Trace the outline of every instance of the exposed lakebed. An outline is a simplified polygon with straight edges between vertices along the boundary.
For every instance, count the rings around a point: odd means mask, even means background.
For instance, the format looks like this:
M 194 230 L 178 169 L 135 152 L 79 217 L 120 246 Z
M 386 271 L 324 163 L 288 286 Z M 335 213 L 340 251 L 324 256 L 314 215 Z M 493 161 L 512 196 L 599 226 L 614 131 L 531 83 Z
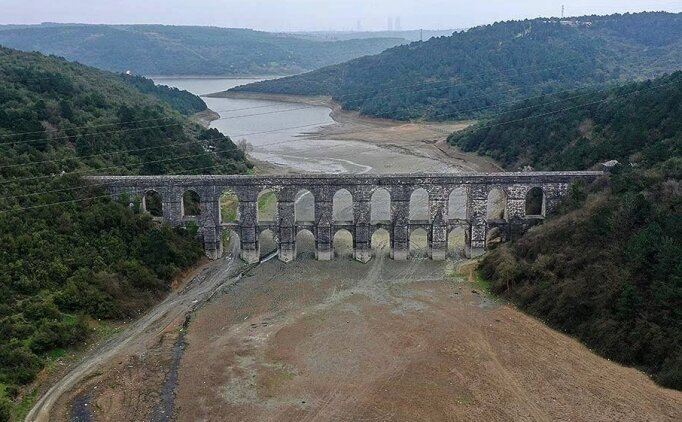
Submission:
M 311 136 L 322 129 L 336 123 L 330 115 L 332 110 L 325 106 L 258 99 L 205 97 L 205 95 L 227 90 L 233 87 L 261 80 L 256 78 L 235 79 L 225 78 L 184 78 L 154 77 L 156 83 L 184 89 L 202 97 L 210 109 L 219 114 L 220 118 L 211 122 L 211 126 L 230 136 L 236 143 L 245 140 L 254 148 L 248 153 L 254 159 L 275 166 L 283 172 L 346 173 L 376 173 L 459 172 L 460 168 L 449 163 L 425 156 L 420 156 L 366 142 L 350 140 L 319 139 L 319 136 Z

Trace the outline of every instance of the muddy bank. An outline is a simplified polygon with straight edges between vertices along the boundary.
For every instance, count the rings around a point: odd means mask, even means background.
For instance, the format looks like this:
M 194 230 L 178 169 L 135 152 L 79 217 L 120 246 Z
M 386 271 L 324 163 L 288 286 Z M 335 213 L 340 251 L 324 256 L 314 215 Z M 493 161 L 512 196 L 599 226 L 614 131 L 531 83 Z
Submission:
M 204 127 L 209 128 L 212 122 L 219 119 L 220 115 L 216 112 L 208 108 L 207 110 L 197 113 L 191 116 L 190 119 L 194 121 Z
M 329 97 L 314 97 L 245 93 L 220 92 L 207 96 L 215 98 L 229 98 L 252 99 L 286 103 L 295 103 L 313 106 L 324 106 L 331 110 L 330 115 L 336 124 L 325 126 L 314 131 L 302 133 L 302 138 L 312 140 L 326 140 L 360 142 L 380 147 L 391 152 L 438 161 L 465 171 L 474 172 L 478 171 L 491 172 L 503 171 L 501 167 L 490 158 L 463 152 L 447 144 L 446 139 L 451 133 L 464 129 L 474 123 L 473 121 L 439 122 L 405 122 L 362 116 L 358 113 L 344 110 Z

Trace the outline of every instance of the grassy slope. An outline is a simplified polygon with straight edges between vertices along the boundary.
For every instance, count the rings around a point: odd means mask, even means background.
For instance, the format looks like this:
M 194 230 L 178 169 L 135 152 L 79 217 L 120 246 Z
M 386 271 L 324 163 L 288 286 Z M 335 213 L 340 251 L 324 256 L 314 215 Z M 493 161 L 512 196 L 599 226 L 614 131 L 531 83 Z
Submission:
M 22 53 L 0 47 L 0 244 L 0 370 L 0 420 L 5 419 L 21 386 L 30 382 L 55 350 L 78 344 L 87 337 L 86 318 L 118 319 L 136 315 L 163 295 L 172 279 L 203 256 L 200 245 L 188 233 L 157 225 L 149 216 L 127 206 L 127 201 L 118 202 L 110 200 L 101 189 L 88 185 L 78 177 L 83 174 L 243 173 L 249 168 L 244 156 L 227 137 L 194 124 L 152 93 L 144 94 L 120 76 L 34 53 Z
M 239 91 L 308 95 L 330 95 L 345 107 L 369 115 L 405 120 L 412 119 L 430 119 L 475 118 L 506 109 L 511 103 L 530 96 L 633 78 L 651 77 L 682 67 L 682 15 L 659 13 L 581 18 L 581 26 L 572 27 L 541 19 L 500 23 L 474 28 L 465 32 L 393 48 L 378 55 L 361 58 L 301 75 L 257 83 L 233 89 Z
M 584 169 L 604 160 L 619 159 L 623 165 L 609 178 L 588 187 L 574 186 L 560 216 L 532 230 L 515 243 L 502 246 L 488 254 L 481 264 L 481 273 L 492 282 L 493 292 L 507 296 L 524 309 L 560 329 L 575 335 L 599 353 L 623 363 L 641 368 L 665 386 L 682 389 L 682 120 L 682 71 L 653 81 L 627 85 L 607 91 L 590 93 L 586 98 L 552 97 L 515 106 L 505 115 L 460 134 L 453 134 L 449 141 L 466 149 L 495 156 L 511 169 L 530 164 L 539 169 Z
M 103 25 L 43 25 L 22 28 L 0 27 L 0 45 L 27 51 L 38 51 L 63 57 L 103 69 L 120 72 L 130 69 L 139 74 L 156 75 L 214 75 L 281 74 L 301 72 L 371 54 L 376 54 L 386 49 L 404 43 L 402 39 L 391 38 L 365 39 L 326 42 L 244 29 L 231 29 L 211 27 L 168 26 L 156 25 L 129 25 L 125 26 Z

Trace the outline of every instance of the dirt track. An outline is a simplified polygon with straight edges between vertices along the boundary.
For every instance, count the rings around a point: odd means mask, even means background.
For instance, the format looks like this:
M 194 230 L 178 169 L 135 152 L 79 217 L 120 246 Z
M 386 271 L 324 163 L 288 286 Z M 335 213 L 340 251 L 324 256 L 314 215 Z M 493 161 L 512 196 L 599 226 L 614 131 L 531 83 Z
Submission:
M 198 269 L 184 288 L 172 293 L 160 304 L 125 330 L 96 348 L 70 369 L 66 376 L 54 384 L 37 402 L 25 419 L 29 421 L 64 420 L 69 412 L 70 401 L 96 382 L 101 375 L 107 376 L 109 371 L 118 371 L 115 364 L 130 360 L 137 361 L 149 351 L 157 349 L 164 340 L 164 334 L 180 327 L 186 315 L 230 281 L 233 274 L 242 263 L 238 260 L 234 260 L 232 254 L 221 261 L 213 262 Z M 165 373 L 161 372 L 161 381 L 165 377 Z M 82 384 L 87 379 L 88 383 Z

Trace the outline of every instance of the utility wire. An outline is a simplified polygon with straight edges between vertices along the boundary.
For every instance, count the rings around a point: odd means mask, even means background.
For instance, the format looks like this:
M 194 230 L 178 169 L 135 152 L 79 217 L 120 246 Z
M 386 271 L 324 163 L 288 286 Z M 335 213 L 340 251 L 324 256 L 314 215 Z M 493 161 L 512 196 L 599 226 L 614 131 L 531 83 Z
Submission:
M 11 141 L 0 143 L 0 146 L 7 144 L 14 145 L 44 141 L 48 141 L 98 135 L 149 129 L 180 126 L 185 123 L 179 122 L 173 124 L 142 127 L 138 128 L 120 129 L 110 131 L 87 134 L 80 134 L 57 137 L 50 137 L 19 141 L 15 142 Z M 222 117 L 213 121 L 226 120 L 286 112 L 321 107 L 318 105 L 310 105 L 300 107 L 261 113 Z M 385 93 L 403 88 L 438 83 L 451 82 L 452 78 L 445 80 L 407 85 L 396 87 L 392 87 L 381 94 L 373 96 L 373 98 L 380 98 L 392 95 Z M 135 121 L 105 124 L 93 126 L 82 126 L 79 128 L 101 127 L 119 124 L 123 125 L 135 122 L 140 122 L 155 121 L 158 119 L 145 119 Z M 451 85 L 451 87 L 455 87 L 502 80 L 506 78 L 499 78 L 490 80 L 474 81 L 467 83 Z M 374 91 L 359 91 L 354 94 L 352 93 L 336 97 L 337 99 L 365 94 L 370 94 Z M 248 107 L 241 109 L 232 109 L 228 112 L 269 107 L 273 107 L 276 105 L 266 105 L 268 106 Z M 26 132 L 1 135 L 0 137 L 15 136 L 43 132 Z M 574 66 L 575 63 L 569 65 L 550 68 L 541 69 L 531 73 L 541 72 L 558 68 Z M 417 93 L 433 89 L 432 87 L 424 90 L 410 91 L 410 93 Z M 160 118 L 157 120 L 165 120 L 176 118 L 176 116 L 170 117 Z M 80 127 L 69 127 L 62 130 L 72 130 Z M 468 98 L 464 98 L 456 102 L 468 100 Z M 510 68 L 506 70 L 519 70 L 514 68 Z
M 607 99 L 587 103 L 554 111 L 537 115 L 527 116 L 523 118 L 512 120 L 505 122 L 481 126 L 477 126 L 477 129 L 483 129 L 511 123 L 558 113 L 586 106 L 602 103 L 608 100 L 608 97 Z M 43 176 L 38 176 L 0 181 L 0 185 L 8 183 L 47 178 L 56 176 L 52 175 L 45 175 Z M 663 84 L 626 93 L 624 96 L 655 89 L 672 84 L 674 82 L 672 81 Z M 299 140 L 288 140 L 275 142 L 267 144 L 261 145 L 258 147 L 289 143 L 287 144 L 298 141 L 309 141 L 306 139 L 301 139 Z M 593 94 L 590 92 L 588 93 L 579 95 L 551 102 L 549 104 L 558 103 Z M 500 115 L 507 114 L 510 112 L 537 107 L 542 104 L 540 104 L 497 114 Z M 135 163 L 138 164 L 146 164 L 173 160 L 168 158 L 168 160 L 154 161 L 146 163 Z M 102 169 L 121 168 L 126 168 L 123 166 L 109 166 Z M 118 151 L 116 152 L 101 154 L 102 155 L 107 155 L 121 153 L 124 151 Z M 288 130 L 292 128 L 282 128 L 273 132 Z M 68 174 L 82 173 L 89 170 L 67 173 Z M 213 152 L 204 152 L 206 153 L 195 155 L 213 154 Z M 162 147 L 174 147 L 177 145 L 167 145 Z M 322 123 L 317 123 L 307 126 L 316 126 Z M 243 134 L 237 136 L 246 136 L 251 134 Z M 189 156 L 178 157 L 181 158 L 185 158 Z M 615 95 L 619 97 L 624 95 Z M 376 129 L 380 130 L 384 129 Z
M 184 126 L 184 121 L 172 124 L 166 125 L 146 126 L 137 128 L 119 129 L 110 131 L 71 135 L 56 137 L 40 138 L 36 139 L 19 141 L 9 141 L 4 143 L 0 143 L 0 146 L 5 145 L 14 145 L 32 143 L 37 142 L 59 140 L 89 136 L 94 136 L 106 134 L 111 134 L 151 129 Z M 234 116 L 221 117 L 212 121 L 218 121 L 257 116 L 268 115 L 308 109 L 321 107 L 318 105 L 308 105 L 299 107 L 291 108 L 260 113 L 256 113 Z M 556 95 L 563 92 L 574 91 L 573 89 L 567 89 L 562 91 L 530 97 L 503 102 L 483 107 L 471 109 L 458 110 L 459 113 L 474 111 L 478 111 L 496 107 L 505 104 L 509 104 L 547 95 Z M 485 94 L 478 96 L 463 98 L 459 100 L 450 102 L 449 104 L 465 101 L 485 95 Z M 451 114 L 450 112 L 432 114 L 432 116 L 437 116 Z M 239 137 L 244 135 L 235 135 Z
M 559 113 L 565 111 L 575 109 L 586 106 L 602 103 L 608 101 L 608 98 L 601 100 L 587 103 L 550 112 L 537 115 L 527 116 L 523 118 L 508 121 L 489 125 L 480 126 L 479 129 L 483 129 L 502 125 L 525 120 Z M 672 84 L 672 81 L 667 83 L 661 84 L 655 86 L 637 90 L 615 96 L 620 97 L 655 89 Z M 207 154 L 215 154 L 212 152 L 205 152 L 201 154 L 178 157 L 162 160 L 153 161 L 145 163 L 137 163 L 140 164 L 147 164 L 177 160 L 187 158 L 191 158 Z M 42 176 L 18 179 L 13 179 L 4 182 L 11 182 L 29 180 L 50 177 L 55 177 L 52 175 L 48 176 Z M 99 171 L 112 168 L 124 168 L 121 166 L 111 166 L 95 170 Z M 90 170 L 74 172 L 67 174 L 72 174 L 83 173 Z M 282 141 L 276 143 L 290 143 L 293 141 Z M 288 128 L 280 129 L 277 131 L 288 130 Z

